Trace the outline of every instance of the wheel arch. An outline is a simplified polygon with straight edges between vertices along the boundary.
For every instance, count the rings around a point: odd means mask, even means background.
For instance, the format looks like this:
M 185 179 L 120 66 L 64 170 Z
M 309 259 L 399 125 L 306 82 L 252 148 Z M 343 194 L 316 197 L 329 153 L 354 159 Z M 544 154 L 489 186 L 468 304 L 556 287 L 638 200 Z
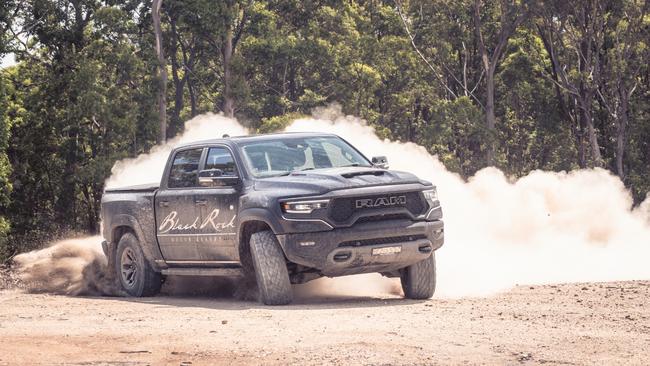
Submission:
M 274 220 L 272 213 L 267 210 L 259 208 L 248 208 L 239 213 L 239 226 L 237 234 L 238 251 L 239 253 L 240 261 L 245 270 L 252 272 L 253 266 L 249 243 L 251 235 L 257 232 L 268 230 L 277 233 L 279 229 L 277 226 L 277 220 Z
M 131 226 L 127 225 L 121 225 L 114 227 L 112 230 L 112 237 L 115 244 L 119 243 L 121 237 L 127 233 L 131 233 L 137 237 L 139 239 L 137 234 L 133 228 Z
M 241 264 L 245 271 L 252 273 L 253 271 L 253 265 L 250 247 L 250 238 L 255 233 L 263 231 L 273 231 L 270 225 L 265 221 L 258 218 L 252 218 L 240 223 L 238 235 L 238 250 Z
M 151 244 L 135 217 L 128 215 L 117 215 L 112 218 L 111 227 L 109 231 L 110 237 L 106 239 L 108 243 L 109 251 L 109 262 L 115 260 L 115 255 L 119 241 L 126 233 L 131 233 L 135 236 L 144 255 L 146 260 L 152 268 L 159 270 L 159 267 L 156 262 L 157 257 L 161 257 L 161 255 L 156 253 L 158 250 L 157 243 Z

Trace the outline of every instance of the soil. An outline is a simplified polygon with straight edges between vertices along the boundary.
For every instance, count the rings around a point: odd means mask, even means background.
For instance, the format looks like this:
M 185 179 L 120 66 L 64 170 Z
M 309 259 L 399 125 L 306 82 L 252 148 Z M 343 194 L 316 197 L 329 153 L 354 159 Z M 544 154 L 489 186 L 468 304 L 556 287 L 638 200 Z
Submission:
M 72 297 L 42 294 L 27 294 L 18 289 L 0 291 L 0 364 L 133 365 L 160 364 L 190 365 L 217 364 L 311 365 L 316 364 L 539 364 L 562 365 L 603 364 L 647 364 L 650 354 L 650 282 L 618 282 L 516 287 L 510 291 L 485 298 L 439 299 L 412 301 L 389 295 L 374 298 L 344 297 L 303 297 L 290 306 L 270 307 L 229 298 L 215 298 L 159 296 L 150 298 Z

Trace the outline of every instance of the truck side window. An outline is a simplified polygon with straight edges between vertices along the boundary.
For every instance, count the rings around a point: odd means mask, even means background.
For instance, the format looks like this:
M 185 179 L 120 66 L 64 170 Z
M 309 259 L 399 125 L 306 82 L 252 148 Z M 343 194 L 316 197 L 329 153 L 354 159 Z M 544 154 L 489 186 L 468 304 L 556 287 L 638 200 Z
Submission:
M 205 166 L 205 170 L 214 169 L 220 169 L 223 176 L 237 176 L 237 173 L 234 160 L 230 152 L 227 148 L 221 147 L 214 147 L 209 149 L 209 150 Z
M 203 149 L 201 147 L 197 149 L 185 150 L 177 153 L 174 158 L 170 172 L 168 183 L 168 187 L 173 188 L 198 187 L 198 168 Z

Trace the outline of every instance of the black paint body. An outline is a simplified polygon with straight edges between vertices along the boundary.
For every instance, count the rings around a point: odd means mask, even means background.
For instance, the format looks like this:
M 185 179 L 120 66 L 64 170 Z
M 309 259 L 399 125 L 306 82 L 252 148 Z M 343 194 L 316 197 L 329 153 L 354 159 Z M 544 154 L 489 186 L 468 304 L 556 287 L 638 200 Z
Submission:
M 390 276 L 397 276 L 400 269 L 425 259 L 443 244 L 444 236 L 441 207 L 438 201 L 427 201 L 421 192 L 434 188 L 431 184 L 411 174 L 372 167 L 345 167 L 294 172 L 285 176 L 258 179 L 253 177 L 244 161 L 240 146 L 247 141 L 302 136 L 333 136 L 322 134 L 279 134 L 218 139 L 183 145 L 175 148 L 171 153 L 159 184 L 108 189 L 104 193 L 101 212 L 105 250 L 112 264 L 117 243 L 123 233 L 129 231 L 136 235 L 148 260 L 153 268 L 164 273 L 168 268 L 241 268 L 250 270 L 248 240 L 252 231 L 269 230 L 275 233 L 287 259 L 292 282 L 298 283 L 322 276 L 337 276 L 361 273 L 378 272 Z M 224 147 L 230 151 L 235 161 L 239 182 L 233 186 L 215 187 L 168 188 L 168 179 L 174 155 L 189 149 L 203 149 L 199 172 L 204 168 L 207 152 L 210 147 Z M 280 203 L 295 199 L 308 200 L 329 199 L 329 207 L 306 214 L 284 213 Z M 399 206 L 355 207 L 361 198 L 371 203 L 386 197 L 398 197 Z M 373 255 L 373 248 L 400 247 L 400 252 Z

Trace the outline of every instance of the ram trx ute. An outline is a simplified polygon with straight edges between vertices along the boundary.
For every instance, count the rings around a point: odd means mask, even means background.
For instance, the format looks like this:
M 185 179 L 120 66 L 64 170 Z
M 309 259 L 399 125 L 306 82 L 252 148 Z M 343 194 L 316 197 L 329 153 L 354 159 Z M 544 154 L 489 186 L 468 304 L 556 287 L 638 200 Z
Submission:
M 324 276 L 332 277 L 377 272 L 388 277 L 400 277 L 405 298 L 429 299 L 435 291 L 435 251 L 442 246 L 444 237 L 442 213 L 435 186 L 409 173 L 388 170 L 386 157 L 376 157 L 370 160 L 345 140 L 333 134 L 307 133 L 285 133 L 253 136 L 227 137 L 177 146 L 170 154 L 160 184 L 107 189 L 102 197 L 103 247 L 116 280 L 128 296 L 151 296 L 157 294 L 166 275 L 234 276 L 256 280 L 260 301 L 271 306 L 292 302 L 291 284 L 298 284 Z

